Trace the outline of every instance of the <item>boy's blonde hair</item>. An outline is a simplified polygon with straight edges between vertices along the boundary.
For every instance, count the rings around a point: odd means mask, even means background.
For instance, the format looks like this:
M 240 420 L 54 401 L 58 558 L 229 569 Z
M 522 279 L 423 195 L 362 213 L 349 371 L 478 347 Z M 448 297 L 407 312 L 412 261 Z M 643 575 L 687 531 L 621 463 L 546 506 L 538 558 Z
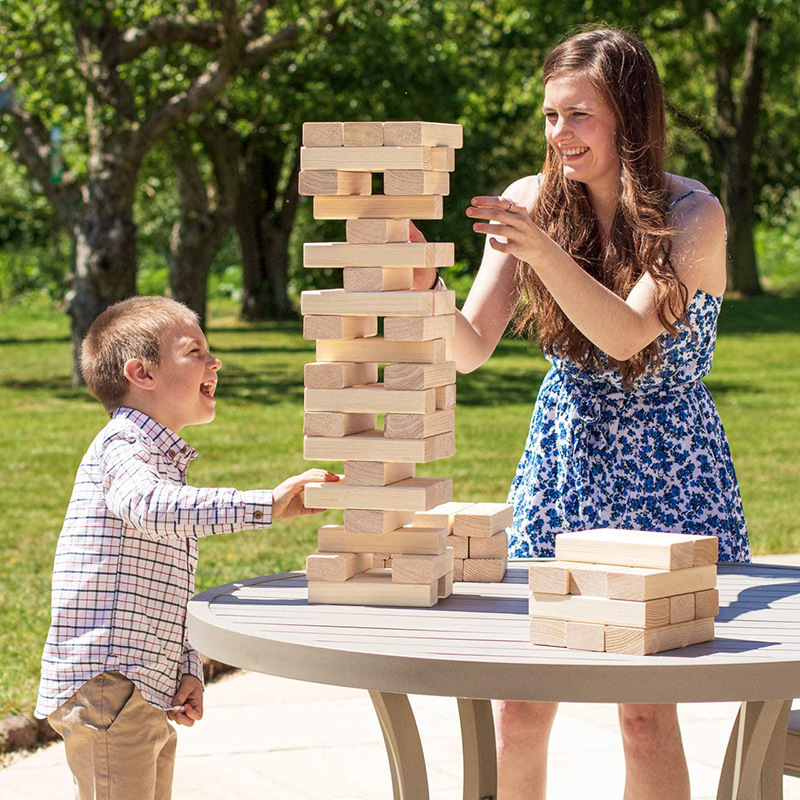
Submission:
M 90 393 L 99 400 L 110 415 L 122 405 L 129 387 L 124 371 L 124 364 L 131 359 L 140 359 L 151 365 L 159 365 L 161 345 L 167 333 L 178 323 L 199 323 L 197 314 L 182 303 L 164 297 L 138 296 L 113 304 L 95 319 L 82 343 L 81 356 L 81 371 Z

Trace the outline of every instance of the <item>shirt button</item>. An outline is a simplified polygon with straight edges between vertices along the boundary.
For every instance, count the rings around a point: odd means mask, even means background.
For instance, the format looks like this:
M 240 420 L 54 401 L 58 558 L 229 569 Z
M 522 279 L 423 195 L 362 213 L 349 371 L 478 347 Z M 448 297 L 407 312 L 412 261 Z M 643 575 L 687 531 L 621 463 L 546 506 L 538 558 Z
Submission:
M 168 453 L 171 459 L 175 457 L 175 451 L 174 449 L 170 449 Z
M 259 520 L 261 519 L 263 515 L 261 511 L 260 510 L 256 510 L 253 515 L 254 519 Z

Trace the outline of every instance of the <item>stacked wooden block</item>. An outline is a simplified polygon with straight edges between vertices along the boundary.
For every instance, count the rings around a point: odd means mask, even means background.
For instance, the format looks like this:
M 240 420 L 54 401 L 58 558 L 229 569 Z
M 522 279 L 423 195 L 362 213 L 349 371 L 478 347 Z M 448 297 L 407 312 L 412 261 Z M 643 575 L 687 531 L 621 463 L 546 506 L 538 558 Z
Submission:
M 319 553 L 308 558 L 309 602 L 327 603 L 431 606 L 452 591 L 454 554 L 446 545 L 447 528 L 442 526 L 413 526 L 416 514 L 452 500 L 452 479 L 415 477 L 415 465 L 451 456 L 455 451 L 455 364 L 445 359 L 445 339 L 455 331 L 455 296 L 453 291 L 412 291 L 414 268 L 451 266 L 454 260 L 453 243 L 410 242 L 412 219 L 441 219 L 456 149 L 462 146 L 462 131 L 459 125 L 418 122 L 336 122 L 304 124 L 299 193 L 313 196 L 315 218 L 346 220 L 346 242 L 308 243 L 303 247 L 305 267 L 343 269 L 343 289 L 303 292 L 304 338 L 317 340 L 316 362 L 305 365 L 305 459 L 345 461 L 342 482 L 307 485 L 304 502 L 314 508 L 344 508 L 344 524 L 321 527 L 318 536 Z M 373 173 L 383 173 L 383 194 L 373 194 Z M 383 428 L 378 428 L 378 415 L 384 415 Z M 377 369 L 385 364 L 380 383 Z
M 714 618 L 719 609 L 716 585 L 717 537 L 665 533 L 601 529 L 556 535 L 556 560 L 534 564 L 529 569 L 531 632 L 531 643 L 587 650 L 644 655 L 712 640 L 714 636 Z

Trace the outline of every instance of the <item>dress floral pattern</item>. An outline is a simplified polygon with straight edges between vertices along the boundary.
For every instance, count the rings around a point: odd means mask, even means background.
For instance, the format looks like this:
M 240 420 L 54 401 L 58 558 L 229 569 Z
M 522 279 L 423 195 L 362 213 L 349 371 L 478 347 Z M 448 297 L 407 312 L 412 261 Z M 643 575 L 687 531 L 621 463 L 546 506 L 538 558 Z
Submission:
M 514 520 L 509 532 L 509 552 L 512 557 L 546 557 L 554 555 L 554 538 L 558 533 L 604 527 L 718 535 L 720 561 L 749 562 L 750 553 L 741 499 L 725 432 L 709 391 L 701 380 L 711 369 L 721 298 L 697 291 L 687 309 L 688 326 L 681 326 L 678 336 L 661 335 L 661 368 L 643 373 L 632 390 L 624 390 L 620 372 L 610 368 L 592 375 L 581 370 L 572 360 L 550 357 L 552 366 L 542 382 L 534 408 L 529 434 L 507 500 L 514 508 Z

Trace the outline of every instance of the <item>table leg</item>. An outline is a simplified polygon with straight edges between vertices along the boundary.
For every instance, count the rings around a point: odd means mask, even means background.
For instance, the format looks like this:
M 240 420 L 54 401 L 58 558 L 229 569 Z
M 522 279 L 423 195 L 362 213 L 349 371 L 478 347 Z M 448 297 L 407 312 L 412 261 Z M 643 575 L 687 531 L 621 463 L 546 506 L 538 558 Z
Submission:
M 782 796 L 782 780 L 776 777 L 775 772 L 779 759 L 781 772 L 789 710 L 791 706 L 791 700 L 771 700 L 742 703 L 729 740 L 718 788 L 717 800 L 780 800 Z
M 461 726 L 462 739 L 464 779 L 463 796 L 464 800 L 496 800 L 497 790 L 497 771 L 496 748 L 491 701 L 458 698 L 458 707 Z
M 411 706 L 407 695 L 376 691 L 370 691 L 369 693 L 380 722 L 389 761 L 392 778 L 394 800 L 428 800 L 429 796 L 426 765 L 417 727 Z

